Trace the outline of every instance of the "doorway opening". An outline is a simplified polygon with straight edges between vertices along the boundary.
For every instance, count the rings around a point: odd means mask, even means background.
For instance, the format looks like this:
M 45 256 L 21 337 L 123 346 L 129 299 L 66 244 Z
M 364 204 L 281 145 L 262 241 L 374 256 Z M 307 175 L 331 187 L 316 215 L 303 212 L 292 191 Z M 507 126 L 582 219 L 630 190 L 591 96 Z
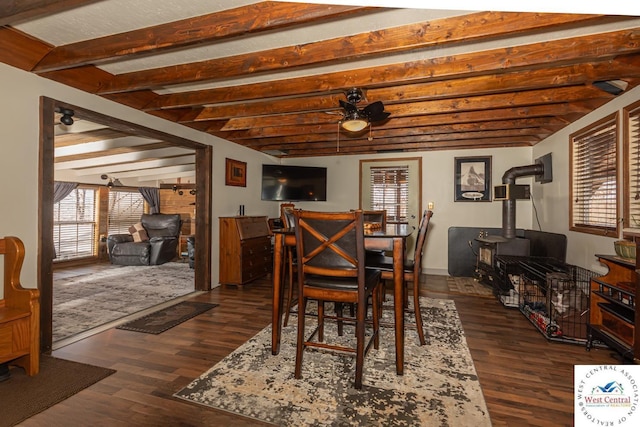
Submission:
M 41 297 L 41 351 L 48 352 L 52 349 L 53 278 L 53 262 L 55 251 L 53 238 L 54 222 L 53 214 L 54 206 L 54 185 L 56 170 L 56 153 L 55 133 L 56 117 L 62 112 L 70 110 L 74 112 L 73 117 L 97 124 L 116 132 L 123 132 L 162 142 L 167 147 L 181 147 L 195 152 L 195 175 L 194 190 L 196 196 L 194 222 L 197 226 L 194 234 L 196 250 L 194 256 L 194 290 L 207 291 L 211 289 L 211 227 L 208 220 L 211 214 L 212 147 L 200 143 L 106 115 L 77 106 L 46 97 L 41 97 L 40 104 L 39 216 L 39 239 L 41 243 L 38 248 L 38 280 Z

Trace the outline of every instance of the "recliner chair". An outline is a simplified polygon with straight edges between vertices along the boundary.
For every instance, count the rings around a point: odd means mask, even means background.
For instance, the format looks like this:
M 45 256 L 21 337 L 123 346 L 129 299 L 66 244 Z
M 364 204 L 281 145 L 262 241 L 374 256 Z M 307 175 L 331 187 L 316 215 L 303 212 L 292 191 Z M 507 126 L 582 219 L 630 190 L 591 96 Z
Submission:
M 194 268 L 195 266 L 195 236 L 192 235 L 187 237 L 187 250 L 188 260 L 190 268 Z
M 135 242 L 132 234 L 116 234 L 107 236 L 107 246 L 110 262 L 117 265 L 159 265 L 171 261 L 176 257 L 180 231 L 182 221 L 179 214 L 143 214 L 140 220 L 149 239 L 145 241 Z

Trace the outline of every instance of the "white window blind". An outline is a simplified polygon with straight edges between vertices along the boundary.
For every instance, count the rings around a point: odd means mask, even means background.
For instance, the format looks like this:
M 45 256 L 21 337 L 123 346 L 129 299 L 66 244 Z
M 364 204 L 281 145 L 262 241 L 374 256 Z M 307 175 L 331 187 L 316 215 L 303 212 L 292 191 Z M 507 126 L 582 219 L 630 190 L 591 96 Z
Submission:
M 627 179 L 628 187 L 625 193 L 625 206 L 624 223 L 626 227 L 636 228 L 640 229 L 640 102 L 637 102 L 624 109 L 625 162 L 625 175 Z
M 116 190 L 112 188 L 109 193 L 108 226 L 108 235 L 114 234 L 129 233 L 129 227 L 138 222 L 140 222 L 141 216 L 144 212 L 144 199 L 138 191 L 132 190 Z
M 617 115 L 613 114 L 576 133 L 571 135 L 571 206 L 571 230 L 603 235 L 618 236 L 618 229 L 617 192 L 618 188 L 617 179 L 618 172 L 617 159 Z
M 387 222 L 407 222 L 408 210 L 409 170 L 409 166 L 382 166 L 380 167 L 371 167 L 371 206 L 372 210 L 386 210 L 387 214 Z
M 55 261 L 61 261 L 92 256 L 96 255 L 95 245 L 96 237 L 96 190 L 87 188 L 76 188 L 66 197 L 54 205 L 54 244 L 56 257 Z

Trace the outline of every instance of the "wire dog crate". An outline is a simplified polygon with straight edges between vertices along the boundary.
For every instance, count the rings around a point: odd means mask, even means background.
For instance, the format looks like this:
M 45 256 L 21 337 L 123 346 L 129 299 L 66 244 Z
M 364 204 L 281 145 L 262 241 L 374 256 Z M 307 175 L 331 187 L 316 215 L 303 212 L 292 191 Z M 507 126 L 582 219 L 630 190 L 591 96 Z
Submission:
M 589 270 L 576 266 L 566 264 L 531 261 L 522 261 L 522 273 L 518 284 L 519 304 L 520 310 L 545 337 L 550 340 L 582 344 L 586 343 L 587 337 L 587 325 L 589 317 L 590 280 L 598 274 Z

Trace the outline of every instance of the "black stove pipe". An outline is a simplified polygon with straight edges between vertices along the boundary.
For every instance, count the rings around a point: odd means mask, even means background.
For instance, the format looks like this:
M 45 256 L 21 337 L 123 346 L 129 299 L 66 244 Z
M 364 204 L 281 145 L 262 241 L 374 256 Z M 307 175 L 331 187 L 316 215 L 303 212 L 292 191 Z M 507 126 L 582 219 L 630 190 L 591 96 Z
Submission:
M 511 239 L 516 237 L 515 227 L 516 205 L 516 199 L 503 200 L 502 215 L 503 226 L 502 224 L 503 238 Z M 533 164 L 526 166 L 514 167 L 508 170 L 503 174 L 502 181 L 503 184 L 515 184 L 515 180 L 519 177 L 541 175 L 544 173 L 544 168 L 543 164 Z

